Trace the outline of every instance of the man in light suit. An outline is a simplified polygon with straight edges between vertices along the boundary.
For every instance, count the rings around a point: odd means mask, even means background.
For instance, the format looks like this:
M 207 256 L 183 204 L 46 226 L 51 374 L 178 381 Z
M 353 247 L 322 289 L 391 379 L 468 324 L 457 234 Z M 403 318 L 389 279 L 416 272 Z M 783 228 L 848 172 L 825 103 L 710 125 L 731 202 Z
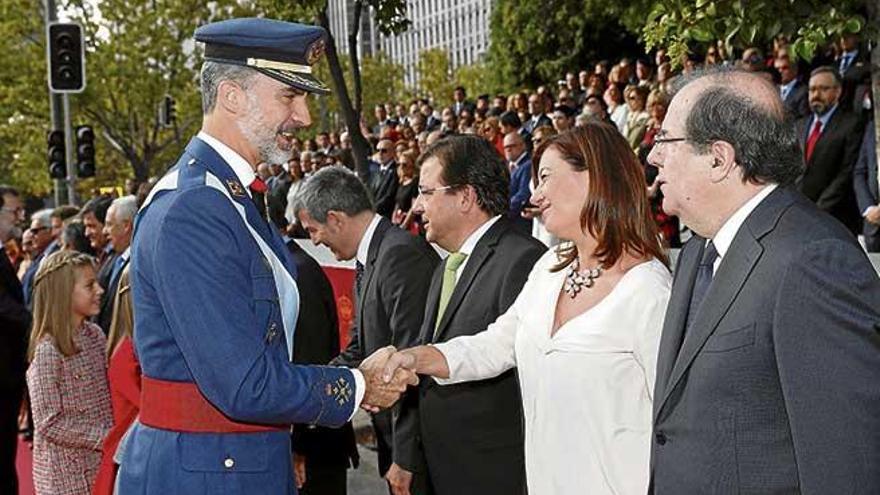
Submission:
M 419 344 L 442 342 L 484 330 L 509 308 L 521 290 L 534 264 L 546 250 L 543 244 L 514 226 L 507 217 L 509 209 L 507 167 L 489 142 L 475 136 L 453 136 L 439 141 L 425 150 L 420 159 L 420 195 L 414 206 L 425 221 L 427 238 L 452 254 L 437 268 L 431 280 Z M 401 416 L 396 424 L 399 456 L 395 460 L 393 485 L 397 493 L 408 493 L 410 473 L 428 471 L 431 493 L 438 495 L 521 495 L 525 491 L 522 406 L 515 369 L 491 379 L 441 387 L 434 380 L 424 379 L 417 390 L 410 390 L 401 404 Z M 443 283 L 448 270 L 454 271 L 454 282 Z
M 396 227 L 387 219 L 374 212 L 366 188 L 358 177 L 342 166 L 333 166 L 321 170 L 303 183 L 293 211 L 314 243 L 326 245 L 339 260 L 356 259 L 356 316 L 351 341 L 339 357 L 333 360 L 331 364 L 356 366 L 376 351 L 390 345 L 401 348 L 410 347 L 418 343 L 418 332 L 422 325 L 424 307 L 431 275 L 440 260 L 437 254 L 423 239 Z M 390 410 L 373 415 L 373 421 L 379 452 L 379 474 L 384 477 L 397 455 L 393 447 L 396 443 Z
M 787 118 L 777 88 L 756 75 L 730 70 L 698 74 L 685 79 L 672 101 L 648 161 L 659 168 L 658 182 L 664 194 L 663 210 L 676 215 L 696 234 L 684 247 L 679 258 L 660 345 L 654 396 L 652 459 L 652 492 L 659 495 L 800 493 L 809 494 L 880 494 L 880 487 L 880 355 L 880 280 L 855 239 L 839 224 L 790 187 L 802 168 L 796 130 Z
M 875 143 L 875 133 L 874 122 L 870 121 L 865 129 L 859 154 L 854 170 L 853 181 L 859 210 L 863 218 L 863 235 L 866 248 L 868 252 L 880 252 L 880 179 L 878 179 L 878 164 Z
M 137 217 L 131 251 L 131 277 L 136 331 L 134 342 L 143 372 L 140 415 L 121 448 L 121 466 L 117 480 L 119 494 L 255 493 L 285 495 L 296 493 L 291 460 L 290 423 L 343 426 L 359 407 L 388 407 L 415 377 L 398 376 L 397 385 L 383 388 L 379 373 L 337 367 L 293 365 L 293 339 L 300 305 L 295 269 L 283 240 L 266 220 L 265 185 L 254 173 L 258 162 L 283 163 L 290 158 L 293 133 L 311 122 L 306 101 L 307 92 L 327 92 L 327 88 L 311 75 L 310 65 L 320 58 L 327 32 L 320 28 L 259 18 L 227 20 L 199 27 L 194 38 L 205 43 L 205 61 L 201 74 L 203 125 L 174 167 L 156 184 Z

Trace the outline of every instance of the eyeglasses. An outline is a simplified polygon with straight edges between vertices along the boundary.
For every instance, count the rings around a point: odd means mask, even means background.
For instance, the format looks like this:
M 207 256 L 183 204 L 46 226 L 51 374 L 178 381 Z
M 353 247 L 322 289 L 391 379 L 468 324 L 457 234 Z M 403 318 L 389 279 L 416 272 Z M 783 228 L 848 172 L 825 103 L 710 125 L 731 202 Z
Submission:
M 37 233 L 48 229 L 47 227 L 41 226 L 39 227 L 32 228 L 28 229 L 33 233 L 35 234 Z
M 418 187 L 418 192 L 420 196 L 425 195 L 423 196 L 428 196 L 432 195 L 437 192 L 450 190 L 455 188 L 459 186 L 450 185 L 446 186 L 432 188 L 426 188 Z
M 658 144 L 664 144 L 678 142 L 682 141 L 686 141 L 686 138 L 680 137 L 681 138 L 663 137 L 656 137 L 654 140 L 655 145 Z
M 390 148 L 377 148 L 377 151 L 381 153 L 384 153 L 390 152 L 394 151 Z

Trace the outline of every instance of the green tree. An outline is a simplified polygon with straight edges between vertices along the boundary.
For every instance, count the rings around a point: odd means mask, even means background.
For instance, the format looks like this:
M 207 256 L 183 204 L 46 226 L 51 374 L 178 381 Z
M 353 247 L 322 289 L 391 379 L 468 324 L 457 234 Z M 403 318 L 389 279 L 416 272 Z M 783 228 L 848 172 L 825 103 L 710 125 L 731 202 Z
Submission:
M 560 79 L 566 72 L 586 68 L 588 62 L 618 54 L 636 53 L 639 48 L 633 35 L 621 26 L 621 22 L 637 24 L 639 16 L 644 23 L 644 17 L 637 8 L 640 1 L 628 2 L 609 2 L 605 0 L 555 0 L 548 2 L 537 2 L 533 0 L 496 0 L 492 14 L 488 62 L 491 72 L 495 73 L 502 87 L 536 86 Z
M 452 78 L 450 63 L 447 50 L 443 48 L 433 48 L 420 51 L 416 69 L 419 76 L 419 82 L 418 86 L 420 94 L 433 99 L 435 107 L 441 107 L 450 104 L 455 83 Z
M 809 61 L 817 51 L 846 33 L 859 33 L 875 41 L 871 56 L 874 121 L 880 124 L 880 51 L 876 47 L 880 25 L 880 5 L 874 0 L 838 0 L 834 2 L 819 0 L 752 1 L 682 0 L 673 3 L 657 0 L 644 8 L 649 12 L 648 21 L 642 29 L 647 48 L 666 46 L 674 62 L 680 59 L 680 55 L 687 52 L 689 43 L 722 40 L 732 54 L 732 49 L 766 43 L 778 36 L 787 37 L 795 55 Z M 880 125 L 875 125 L 877 152 L 880 157 Z

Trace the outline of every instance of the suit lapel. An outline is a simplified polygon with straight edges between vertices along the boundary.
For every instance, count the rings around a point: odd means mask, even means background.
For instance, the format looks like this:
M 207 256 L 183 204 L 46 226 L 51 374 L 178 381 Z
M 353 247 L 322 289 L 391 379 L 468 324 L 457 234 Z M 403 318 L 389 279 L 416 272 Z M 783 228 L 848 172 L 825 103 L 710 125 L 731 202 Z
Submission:
M 425 311 L 422 330 L 420 337 L 420 342 L 425 345 L 432 343 L 435 327 L 436 317 L 438 310 L 444 265 L 441 262 L 436 269 L 432 277 L 430 286 L 427 294 Z
M 759 240 L 774 228 L 781 215 L 794 200 L 794 194 L 780 186 L 760 203 L 744 222 L 735 236 L 713 279 L 712 283 L 690 329 L 685 336 L 669 377 L 660 397 L 655 397 L 659 402 L 655 410 L 655 417 L 659 414 L 665 402 L 680 381 L 707 340 L 711 336 L 737 296 L 763 253 L 763 248 Z M 682 308 L 687 315 L 687 305 L 675 307 Z M 689 301 L 691 291 L 687 291 L 686 296 Z M 691 263 L 699 263 L 697 259 Z M 690 281 L 691 289 L 694 281 Z
M 460 277 L 455 286 L 436 333 L 433 341 L 440 341 L 448 326 L 451 319 L 480 270 L 485 263 L 493 254 L 500 237 L 506 225 L 503 219 L 499 219 L 478 242 L 466 261 L 466 265 Z
M 358 296 L 358 318 L 359 322 L 358 327 L 359 337 L 363 349 L 364 341 L 364 331 L 363 326 L 365 306 L 364 303 L 365 295 L 370 292 L 375 270 L 375 265 L 381 245 L 387 231 L 392 225 L 387 219 L 382 218 L 379 222 L 370 241 L 367 257 L 367 262 L 364 267 L 364 271 L 361 292 Z
M 700 259 L 706 242 L 702 237 L 694 236 L 682 250 L 675 273 L 671 296 L 664 322 L 658 358 L 655 389 L 654 396 L 655 404 L 659 406 L 659 399 L 665 396 L 665 387 L 682 345 L 682 341 L 692 292 Z M 659 407 L 655 407 L 655 412 L 659 411 Z

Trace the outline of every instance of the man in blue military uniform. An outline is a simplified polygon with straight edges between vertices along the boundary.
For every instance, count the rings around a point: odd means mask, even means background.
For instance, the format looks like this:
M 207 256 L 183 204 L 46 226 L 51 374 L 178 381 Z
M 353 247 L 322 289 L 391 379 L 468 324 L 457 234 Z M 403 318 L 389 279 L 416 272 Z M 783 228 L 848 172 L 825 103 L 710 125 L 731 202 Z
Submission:
M 138 216 L 131 251 L 131 269 L 136 333 L 135 344 L 143 372 L 140 416 L 121 447 L 117 494 L 242 493 L 294 494 L 289 425 L 297 422 L 339 427 L 351 418 L 359 405 L 372 410 L 392 405 L 408 383 L 418 383 L 415 375 L 400 374 L 393 386 L 386 386 L 368 362 L 358 370 L 339 367 L 293 365 L 290 361 L 299 303 L 295 269 L 280 235 L 265 221 L 265 184 L 253 173 L 258 162 L 283 163 L 289 159 L 294 132 L 311 124 L 305 96 L 310 92 L 327 93 L 327 88 L 311 75 L 312 64 L 322 55 L 326 33 L 321 28 L 263 19 L 236 19 L 206 25 L 196 30 L 195 39 L 205 43 L 205 60 L 201 74 L 204 119 L 201 131 L 189 144 L 180 160 L 156 186 Z

